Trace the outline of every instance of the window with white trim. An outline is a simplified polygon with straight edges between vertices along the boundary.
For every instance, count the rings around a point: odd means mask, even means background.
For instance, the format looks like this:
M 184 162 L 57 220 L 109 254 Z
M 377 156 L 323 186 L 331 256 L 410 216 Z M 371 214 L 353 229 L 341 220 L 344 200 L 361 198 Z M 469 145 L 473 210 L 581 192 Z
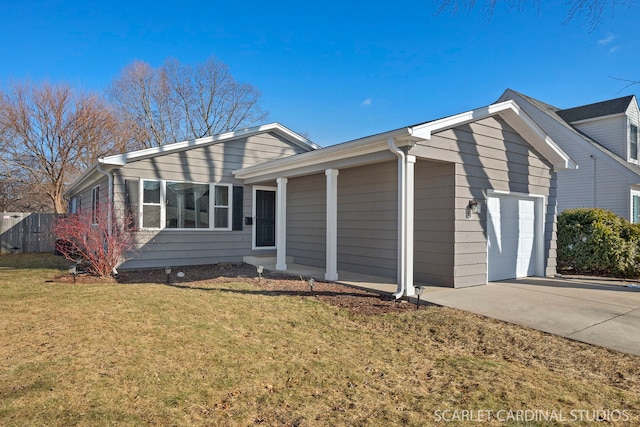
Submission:
M 93 225 L 98 224 L 99 220 L 99 210 L 100 206 L 99 197 L 99 186 L 92 187 L 91 200 L 91 219 Z
M 231 193 L 230 191 L 231 187 L 227 185 L 223 186 L 217 184 L 214 188 L 214 228 L 219 229 L 229 229 L 231 220 L 230 216 L 231 212 L 230 205 Z
M 142 219 L 141 223 L 143 228 L 161 228 L 162 194 L 161 195 L 162 181 L 143 181 L 142 190 Z
M 166 182 L 166 215 L 165 228 L 209 228 L 209 184 L 199 184 L 187 182 Z
M 632 191 L 631 194 L 631 211 L 630 222 L 635 223 L 640 223 L 640 192 Z
M 638 159 L 638 127 L 632 124 L 629 127 L 629 159 L 637 161 Z
M 141 223 L 143 228 L 160 229 L 200 229 L 231 230 L 231 220 L 232 186 L 228 184 L 211 184 L 188 182 L 148 180 L 143 180 L 142 185 Z M 215 195 L 212 199 L 209 194 Z

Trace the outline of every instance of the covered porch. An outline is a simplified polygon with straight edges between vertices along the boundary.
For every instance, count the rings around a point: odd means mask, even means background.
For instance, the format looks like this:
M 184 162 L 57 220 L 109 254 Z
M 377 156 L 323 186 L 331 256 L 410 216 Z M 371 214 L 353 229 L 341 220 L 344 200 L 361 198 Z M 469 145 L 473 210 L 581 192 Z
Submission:
M 487 284 L 487 214 L 476 207 L 486 204 L 489 192 L 498 189 L 508 193 L 549 192 L 549 166 L 541 152 L 558 168 L 571 167 L 571 161 L 511 102 L 505 102 L 454 116 L 388 132 L 234 171 L 235 177 L 257 189 L 265 188 L 272 192 L 268 211 L 273 220 L 267 228 L 273 236 L 268 247 L 254 248 L 253 255 L 260 248 L 275 253 L 275 264 L 263 265 L 267 269 L 390 292 L 397 298 L 415 296 L 416 283 L 454 288 Z M 539 263 L 534 275 L 544 275 L 545 263 Z M 544 212 L 536 218 L 545 225 L 554 221 L 553 215 L 545 223 Z M 545 242 L 540 240 L 537 247 L 542 248 Z M 256 225 L 262 222 L 255 216 Z

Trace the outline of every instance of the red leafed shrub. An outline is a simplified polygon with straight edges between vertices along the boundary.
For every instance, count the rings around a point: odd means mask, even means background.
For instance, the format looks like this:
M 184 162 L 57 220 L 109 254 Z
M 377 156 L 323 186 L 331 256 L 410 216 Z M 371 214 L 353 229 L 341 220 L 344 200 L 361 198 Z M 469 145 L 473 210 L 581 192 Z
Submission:
M 89 273 L 101 277 L 109 277 L 122 260 L 125 252 L 133 248 L 135 243 L 134 234 L 130 231 L 124 229 L 120 224 L 131 224 L 126 218 L 117 218 L 113 210 L 105 203 L 95 212 L 89 210 L 67 215 L 58 219 L 54 227 L 54 232 L 57 237 L 56 242 L 56 251 L 68 259 L 74 261 L 81 260 Z

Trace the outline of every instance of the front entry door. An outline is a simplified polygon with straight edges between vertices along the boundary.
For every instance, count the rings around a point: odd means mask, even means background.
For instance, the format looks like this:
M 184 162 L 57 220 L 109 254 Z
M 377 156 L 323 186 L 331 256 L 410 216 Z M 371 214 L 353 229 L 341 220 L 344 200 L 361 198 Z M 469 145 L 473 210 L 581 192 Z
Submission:
M 273 190 L 261 190 L 255 189 L 255 196 L 256 221 L 255 230 L 255 243 L 256 247 L 275 247 L 275 238 L 276 232 L 275 228 L 276 220 L 275 208 L 276 206 L 276 192 Z

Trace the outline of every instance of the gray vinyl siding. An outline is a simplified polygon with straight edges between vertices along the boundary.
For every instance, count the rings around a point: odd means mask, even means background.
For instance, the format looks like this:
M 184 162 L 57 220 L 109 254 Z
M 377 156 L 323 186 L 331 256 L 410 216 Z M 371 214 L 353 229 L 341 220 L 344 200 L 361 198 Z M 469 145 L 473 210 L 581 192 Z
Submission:
M 103 204 L 107 201 L 108 191 L 108 180 L 106 176 L 101 176 L 100 179 L 83 188 L 80 192 L 75 194 L 73 197 L 75 197 L 77 201 L 77 207 L 84 212 L 90 211 L 92 207 L 92 191 L 94 187 L 99 186 L 99 192 L 100 200 Z
M 262 134 L 254 136 L 230 141 L 222 143 L 175 152 L 146 159 L 133 161 L 127 164 L 123 170 L 123 175 L 130 177 L 139 177 L 145 179 L 160 179 L 180 181 L 207 182 L 243 184 L 233 176 L 231 171 L 304 152 L 304 150 L 270 134 Z
M 287 184 L 287 255 L 294 257 L 295 263 L 324 268 L 326 259 L 326 178 L 324 174 L 316 174 L 290 179 Z
M 234 263 L 241 262 L 244 256 L 254 254 L 266 255 L 272 252 L 258 251 L 252 251 L 252 226 L 243 224 L 243 229 L 238 231 L 196 230 L 140 230 L 136 232 L 136 249 L 128 254 L 125 262 L 120 267 L 124 269 L 131 268 L 144 268 L 189 265 L 196 265 L 226 262 Z M 243 217 L 252 216 L 252 186 L 245 186 L 243 194 Z
M 627 160 L 627 128 L 628 130 L 626 114 L 617 116 L 607 117 L 594 120 L 590 120 L 582 123 L 575 123 L 573 126 L 611 151 L 623 159 Z
M 338 223 L 337 227 L 338 239 L 337 245 L 338 269 L 359 273 L 391 278 L 396 278 L 397 272 L 397 161 L 392 161 L 340 170 L 338 177 Z
M 122 169 L 114 173 L 114 199 L 119 207 L 123 206 L 125 187 L 125 180 L 157 179 L 163 180 L 242 185 L 242 181 L 238 180 L 232 175 L 232 171 L 271 160 L 296 154 L 305 150 L 273 134 L 258 135 L 206 146 L 198 147 L 139 160 L 131 161 Z M 252 252 L 252 225 L 243 225 L 243 230 L 225 231 L 204 229 L 190 230 L 140 230 L 136 232 L 137 244 L 136 250 L 129 254 L 121 268 L 138 268 L 204 264 L 222 262 L 241 262 L 244 256 L 254 254 L 268 254 L 264 250 Z M 243 192 L 243 217 L 252 217 L 252 186 L 246 185 Z
M 555 239 L 555 214 L 556 210 L 555 177 L 550 164 L 502 120 L 494 118 L 488 118 L 481 121 L 461 126 L 435 134 L 429 142 L 424 145 L 420 143 L 411 151 L 417 155 L 428 154 L 440 149 L 440 158 L 448 158 L 455 162 L 453 179 L 455 189 L 454 212 L 454 231 L 449 241 L 434 234 L 435 241 L 450 245 L 453 241 L 453 271 L 452 278 L 453 286 L 458 287 L 481 285 L 486 283 L 487 261 L 487 225 L 486 202 L 488 190 L 505 191 L 545 196 L 545 242 L 545 269 L 547 273 L 555 267 L 555 250 L 550 242 Z M 480 200 L 483 208 L 481 214 L 467 220 L 465 211 L 470 199 Z
M 414 245 L 414 276 L 417 283 L 451 287 L 455 284 L 453 280 L 454 250 L 454 221 L 455 187 L 454 177 L 455 165 L 451 163 L 439 163 L 418 159 L 415 165 Z

